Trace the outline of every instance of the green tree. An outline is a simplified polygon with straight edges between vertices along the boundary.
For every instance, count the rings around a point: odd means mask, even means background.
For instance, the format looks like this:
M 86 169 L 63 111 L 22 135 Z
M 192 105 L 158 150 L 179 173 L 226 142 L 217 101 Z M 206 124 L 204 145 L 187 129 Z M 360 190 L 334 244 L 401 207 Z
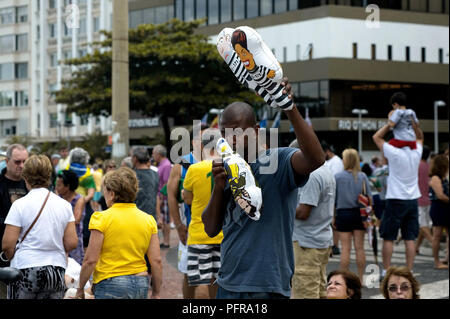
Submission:
M 182 114 L 186 124 L 192 123 L 192 119 L 199 119 L 211 108 L 221 108 L 236 100 L 245 101 L 255 106 L 265 104 L 262 99 L 240 84 L 219 55 L 215 45 L 208 42 L 208 37 L 194 31 L 203 21 L 184 22 L 177 19 L 173 19 L 166 23 L 158 25 L 146 24 L 129 30 L 130 110 L 140 111 L 146 116 L 160 116 L 165 135 L 166 146 L 170 146 L 170 136 L 169 117 L 178 117 Z M 67 112 L 74 112 L 78 114 L 111 115 L 111 81 L 112 33 L 102 31 L 106 38 L 93 53 L 81 58 L 68 60 L 65 64 L 77 67 L 71 78 L 65 81 L 62 89 L 55 93 L 56 103 L 67 104 Z

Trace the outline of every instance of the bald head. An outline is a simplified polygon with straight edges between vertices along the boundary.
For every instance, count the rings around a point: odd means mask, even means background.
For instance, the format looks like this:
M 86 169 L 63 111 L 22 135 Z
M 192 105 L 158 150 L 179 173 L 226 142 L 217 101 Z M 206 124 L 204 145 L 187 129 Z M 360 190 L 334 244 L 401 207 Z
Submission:
M 224 123 L 233 122 L 239 122 L 244 119 L 244 123 L 248 126 L 256 126 L 256 118 L 252 108 L 249 104 L 242 102 L 235 102 L 230 104 L 225 108 L 220 117 L 220 124 Z

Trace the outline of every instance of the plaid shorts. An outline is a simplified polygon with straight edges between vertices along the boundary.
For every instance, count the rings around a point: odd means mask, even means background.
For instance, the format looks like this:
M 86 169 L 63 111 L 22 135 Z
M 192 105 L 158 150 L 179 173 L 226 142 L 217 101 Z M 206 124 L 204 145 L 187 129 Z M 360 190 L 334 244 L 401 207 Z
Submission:
M 168 200 L 166 196 L 162 196 L 161 199 L 161 204 L 160 209 L 163 221 L 163 223 L 168 224 L 170 223 L 170 217 L 168 204 Z
M 188 245 L 188 255 L 187 268 L 188 282 L 190 286 L 207 285 L 211 284 L 211 280 L 218 277 L 218 273 L 221 265 L 220 256 L 220 244 L 208 244 L 204 245 Z

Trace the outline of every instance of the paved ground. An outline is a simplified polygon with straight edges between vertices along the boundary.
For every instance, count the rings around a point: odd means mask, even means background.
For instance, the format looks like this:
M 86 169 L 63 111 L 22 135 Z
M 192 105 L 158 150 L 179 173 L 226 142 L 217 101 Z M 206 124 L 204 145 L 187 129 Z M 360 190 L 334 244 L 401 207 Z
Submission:
M 161 299 L 183 299 L 182 291 L 183 275 L 179 272 L 177 268 L 178 252 L 178 234 L 176 230 L 171 230 L 170 243 L 170 248 L 166 249 L 161 249 L 161 253 L 163 268 L 163 279 L 161 295 Z M 162 239 L 162 234 L 160 231 L 160 242 Z
M 434 269 L 431 247 L 426 242 L 421 247 L 420 254 L 416 256 L 415 261 L 414 273 L 421 285 L 420 296 L 424 299 L 449 299 L 449 274 L 448 270 L 438 270 Z M 176 231 L 172 229 L 171 236 L 171 247 L 168 249 L 162 249 L 161 252 L 163 263 L 163 276 L 162 299 L 182 299 L 182 289 L 183 275 L 177 270 L 178 242 L 178 236 Z M 382 298 L 379 288 L 379 284 L 377 274 L 379 270 L 376 265 L 372 248 L 370 248 L 366 239 L 365 249 L 366 253 L 366 278 L 363 280 L 373 287 L 371 288 L 364 287 L 362 293 L 363 299 L 375 299 Z M 402 242 L 395 246 L 392 261 L 392 265 L 405 265 L 404 243 Z M 339 256 L 335 256 L 330 259 L 327 269 L 328 273 L 333 270 L 338 269 L 340 260 Z M 351 254 L 350 270 L 357 273 L 354 250 Z M 381 255 L 382 240 L 378 239 L 378 245 L 379 249 L 378 256 L 378 261 L 381 268 Z M 444 257 L 444 243 L 442 243 L 441 256 L 442 260 Z

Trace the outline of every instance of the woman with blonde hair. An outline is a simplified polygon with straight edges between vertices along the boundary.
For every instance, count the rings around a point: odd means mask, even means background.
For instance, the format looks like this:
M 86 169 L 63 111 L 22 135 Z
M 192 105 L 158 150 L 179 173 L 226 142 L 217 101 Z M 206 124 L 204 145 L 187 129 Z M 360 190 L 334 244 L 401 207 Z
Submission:
M 365 265 L 364 239 L 366 230 L 366 226 L 360 212 L 360 205 L 358 201 L 358 196 L 365 192 L 369 198 L 369 205 L 372 206 L 372 199 L 369 181 L 366 175 L 360 171 L 360 162 L 358 152 L 354 149 L 345 149 L 342 155 L 344 168 L 343 171 L 335 175 L 336 183 L 336 215 L 333 222 L 335 228 L 339 233 L 339 237 L 342 246 L 341 253 L 340 268 L 348 270 L 350 261 L 350 253 L 353 239 L 356 255 L 356 261 L 359 277 L 362 282 Z
M 65 291 L 65 270 L 67 266 L 67 259 L 66 254 L 78 246 L 78 238 L 76 232 L 74 215 L 70 203 L 48 190 L 51 180 L 53 168 L 49 158 L 44 155 L 33 155 L 25 161 L 22 174 L 30 193 L 15 201 L 12 205 L 5 221 L 6 227 L 2 242 L 3 251 L 11 262 L 11 266 L 21 270 L 23 278 L 9 285 L 8 290 L 8 299 L 62 299 Z
M 147 299 L 149 284 L 146 262 L 144 256 L 147 255 L 152 269 L 152 298 L 159 298 L 162 279 L 162 268 L 156 220 L 150 215 L 138 209 L 134 203 L 138 190 L 138 182 L 135 172 L 127 167 L 121 167 L 108 173 L 104 176 L 102 184 L 107 205 L 110 209 L 100 212 L 96 212 L 92 215 L 89 225 L 91 235 L 88 247 L 83 262 L 76 297 L 84 299 L 84 287 L 93 272 L 93 290 L 95 299 Z

